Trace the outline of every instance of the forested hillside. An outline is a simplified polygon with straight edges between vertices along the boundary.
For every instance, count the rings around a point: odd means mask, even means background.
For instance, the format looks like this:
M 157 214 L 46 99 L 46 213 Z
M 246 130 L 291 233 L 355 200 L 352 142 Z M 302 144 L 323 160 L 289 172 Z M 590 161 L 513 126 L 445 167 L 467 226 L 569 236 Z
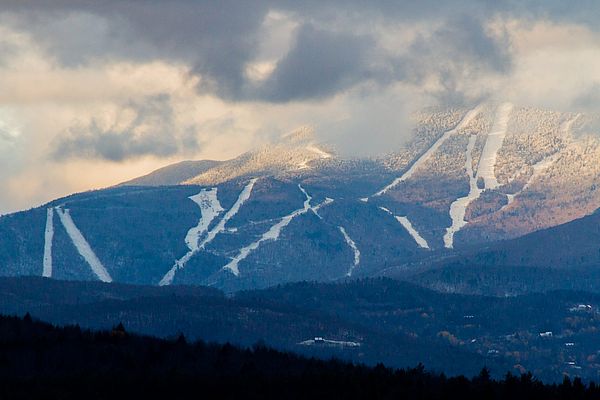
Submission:
M 326 359 L 332 356 L 372 365 L 381 362 L 393 367 L 408 367 L 422 362 L 431 369 L 452 375 L 476 373 L 486 364 L 497 378 L 508 371 L 515 373 L 529 371 L 545 381 L 560 381 L 564 375 L 597 380 L 600 361 L 597 345 L 597 333 L 600 328 L 600 294 L 572 291 L 558 291 L 509 297 L 469 296 L 436 292 L 404 282 L 382 279 L 341 282 L 334 284 L 298 283 L 262 290 L 242 292 L 228 298 L 216 290 L 197 287 L 174 286 L 161 288 L 85 282 L 66 282 L 37 278 L 0 278 L 0 313 L 18 315 L 30 312 L 34 317 L 62 325 L 77 324 L 85 328 L 107 329 L 122 322 L 129 331 L 167 338 L 183 333 L 187 338 L 250 346 L 260 340 L 276 348 Z
M 376 399 L 400 398 L 409 399 L 544 399 L 551 398 L 590 399 L 600 395 L 600 391 L 595 384 L 583 385 L 580 379 L 565 379 L 561 385 L 545 385 L 529 374 L 517 376 L 508 373 L 502 381 L 493 380 L 485 368 L 472 379 L 461 376 L 452 378 L 425 371 L 422 366 L 411 369 L 396 370 L 379 365 L 374 368 L 334 360 L 320 361 L 274 350 L 259 344 L 249 348 L 211 344 L 202 341 L 188 342 L 183 335 L 173 340 L 163 340 L 131 334 L 120 324 L 107 331 L 87 331 L 77 326 L 57 327 L 33 320 L 28 314 L 22 318 L 0 316 L 0 398 L 29 399 L 35 398 L 60 399 L 203 398 L 293 399 L 337 398 Z

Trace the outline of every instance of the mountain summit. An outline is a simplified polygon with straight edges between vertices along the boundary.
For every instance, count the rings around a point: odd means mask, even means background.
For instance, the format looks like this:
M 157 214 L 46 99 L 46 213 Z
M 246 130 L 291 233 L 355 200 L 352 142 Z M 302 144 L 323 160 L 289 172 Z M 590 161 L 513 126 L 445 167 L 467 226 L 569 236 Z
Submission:
M 550 111 L 504 104 L 482 104 L 469 109 L 431 109 L 418 114 L 413 136 L 405 147 L 378 159 L 342 159 L 331 148 L 319 144 L 311 130 L 305 127 L 282 137 L 279 142 L 253 150 L 229 161 L 192 161 L 171 165 L 113 188 L 73 195 L 32 210 L 0 217 L 0 254 L 5 263 L 0 270 L 1 275 L 41 275 L 62 279 L 89 279 L 150 284 L 205 284 L 232 291 L 300 280 L 332 281 L 354 277 L 376 275 L 393 268 L 506 239 L 513 239 L 590 215 L 600 206 L 600 142 L 593 129 L 597 121 L 596 116 Z

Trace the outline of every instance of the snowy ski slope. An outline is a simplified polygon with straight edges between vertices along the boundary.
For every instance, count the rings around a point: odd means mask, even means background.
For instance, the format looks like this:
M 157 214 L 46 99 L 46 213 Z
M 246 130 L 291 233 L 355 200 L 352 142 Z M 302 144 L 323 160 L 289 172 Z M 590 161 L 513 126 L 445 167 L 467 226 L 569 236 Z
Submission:
M 112 278 L 104 266 L 98 258 L 85 238 L 72 219 L 69 209 L 62 209 L 60 206 L 55 208 L 61 222 L 76 248 L 79 253 L 89 265 L 94 273 L 98 278 L 100 280 L 104 282 L 112 282 Z

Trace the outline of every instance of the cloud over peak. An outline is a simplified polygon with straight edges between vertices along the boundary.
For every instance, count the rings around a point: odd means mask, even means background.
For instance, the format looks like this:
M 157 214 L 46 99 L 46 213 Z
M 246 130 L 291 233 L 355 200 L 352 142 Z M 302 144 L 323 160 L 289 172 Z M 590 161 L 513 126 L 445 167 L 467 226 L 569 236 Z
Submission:
M 30 205 L 66 193 L 107 182 L 92 177 L 90 170 L 100 167 L 132 172 L 187 158 L 229 158 L 307 123 L 315 127 L 318 135 L 349 155 L 372 155 L 398 147 L 412 131 L 408 114 L 421 107 L 435 105 L 467 105 L 486 99 L 552 108 L 598 109 L 600 78 L 600 3 L 588 0 L 566 2 L 557 0 L 358 1 L 299 1 L 94 0 L 3 0 L 0 15 L 0 186 L 13 187 L 25 179 L 32 183 L 28 202 L 0 194 L 0 211 Z M 80 180 L 63 172 L 84 171 Z M 52 176 L 52 191 L 43 183 Z M 118 176 L 115 181 L 133 176 Z

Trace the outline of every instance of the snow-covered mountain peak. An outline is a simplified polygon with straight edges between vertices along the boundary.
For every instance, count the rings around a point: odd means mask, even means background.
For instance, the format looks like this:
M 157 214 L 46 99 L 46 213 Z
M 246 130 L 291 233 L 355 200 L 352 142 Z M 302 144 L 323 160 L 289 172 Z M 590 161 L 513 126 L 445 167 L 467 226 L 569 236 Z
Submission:
M 240 177 L 249 176 L 279 176 L 300 173 L 307 170 L 311 170 L 316 167 L 315 162 L 329 160 L 334 158 L 333 152 L 316 141 L 313 130 L 309 128 L 302 128 L 282 137 L 281 141 L 263 146 L 245 153 L 232 160 L 227 161 L 192 178 L 185 181 L 186 184 L 207 184 L 214 185 Z
M 500 103 L 490 103 L 463 109 L 435 109 L 423 112 L 409 142 L 391 156 L 379 159 L 343 159 L 319 142 L 312 129 L 304 127 L 227 161 L 189 161 L 161 169 L 127 184 L 152 187 L 121 187 L 70 196 L 32 211 L 0 218 L 0 253 L 7 257 L 3 274 L 41 274 L 48 277 L 111 280 L 130 283 L 179 283 L 208 284 L 229 290 L 259 287 L 297 280 L 328 280 L 377 274 L 391 265 L 403 265 L 494 241 L 514 238 L 586 216 L 600 208 L 600 141 L 597 117 Z

